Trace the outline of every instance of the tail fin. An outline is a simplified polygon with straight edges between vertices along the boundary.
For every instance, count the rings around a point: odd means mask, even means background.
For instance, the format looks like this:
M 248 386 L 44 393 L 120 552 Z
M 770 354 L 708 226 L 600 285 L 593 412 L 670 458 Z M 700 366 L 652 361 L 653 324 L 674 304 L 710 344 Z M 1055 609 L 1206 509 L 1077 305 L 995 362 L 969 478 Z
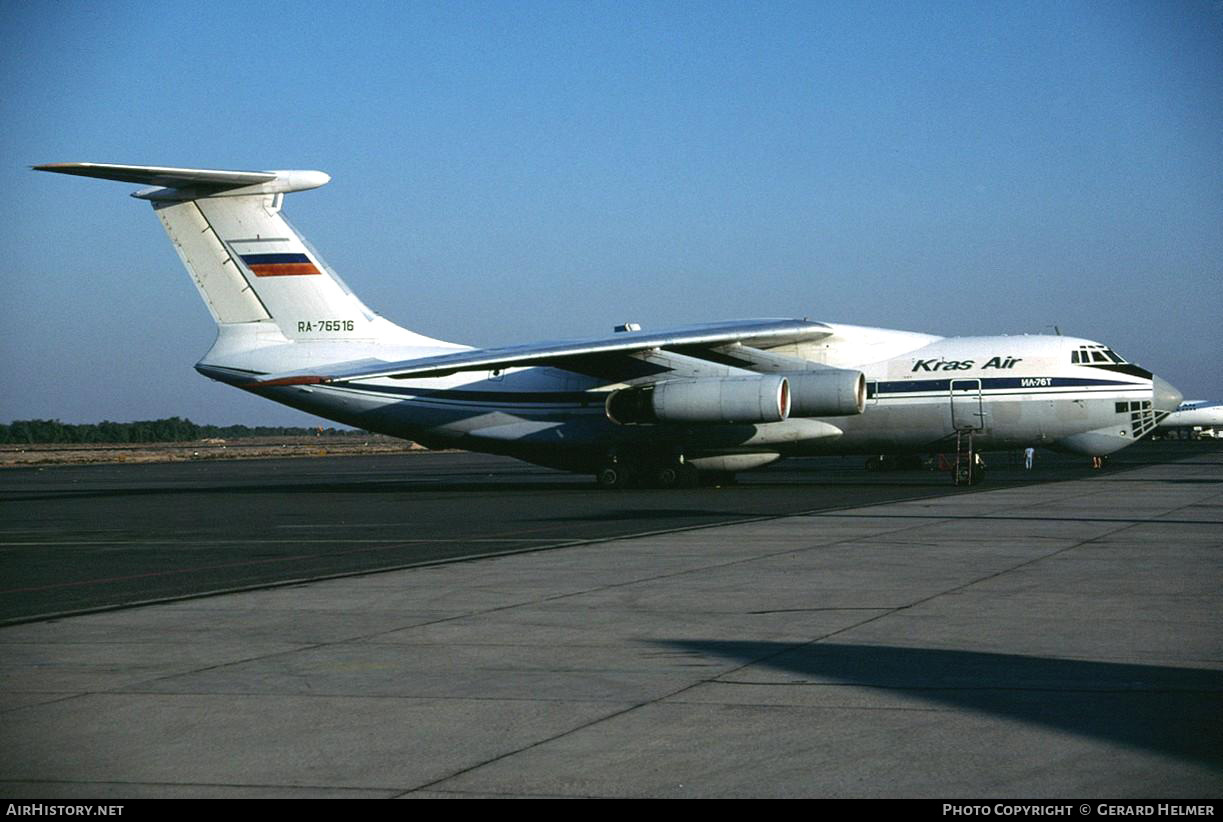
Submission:
M 222 326 L 251 323 L 274 324 L 288 340 L 371 340 L 393 336 L 400 342 L 436 343 L 391 324 L 366 307 L 280 214 L 284 193 L 318 188 L 331 180 L 327 174 L 317 171 L 231 171 L 78 163 L 34 166 L 39 170 L 159 186 L 138 191 L 131 196 L 150 201 L 217 324 Z

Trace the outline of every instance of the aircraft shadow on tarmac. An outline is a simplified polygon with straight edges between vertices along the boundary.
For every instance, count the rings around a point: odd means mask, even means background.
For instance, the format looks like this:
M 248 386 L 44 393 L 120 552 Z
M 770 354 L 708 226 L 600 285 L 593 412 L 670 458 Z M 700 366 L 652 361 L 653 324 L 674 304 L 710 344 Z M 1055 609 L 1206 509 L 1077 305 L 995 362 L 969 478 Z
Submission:
M 594 487 L 593 482 L 563 477 L 558 481 L 462 481 L 426 480 L 329 482 L 249 483 L 179 486 L 157 486 L 55 491 L 25 494 L 20 491 L 6 494 L 4 499 L 10 501 L 37 501 L 41 500 L 142 497 L 168 497 L 210 495 L 358 494 L 362 495 L 381 494 L 454 492 L 522 492 L 537 493 L 542 491 L 589 490 Z
M 745 510 L 732 510 L 725 508 L 660 508 L 618 507 L 613 510 L 584 514 L 570 514 L 562 516 L 531 517 L 532 522 L 557 522 L 622 523 L 628 521 L 639 522 L 649 520 L 669 520 L 688 517 L 711 518 L 718 520 L 719 524 L 739 518 L 757 518 L 763 516 L 769 516 L 768 512 Z
M 1132 479 L 1124 478 L 1113 480 L 1119 482 L 1154 482 L 1174 484 L 1189 484 L 1216 485 L 1223 484 L 1223 479 L 1189 478 L 1177 479 L 1179 478 L 1161 478 L 1157 480 L 1153 480 L 1149 478 L 1138 478 Z
M 1223 671 L 1218 670 L 1076 660 L 954 650 L 822 643 L 797 646 L 788 643 L 676 640 L 659 643 L 686 651 L 728 658 L 793 674 L 796 680 L 758 682 L 792 688 L 795 684 L 853 686 L 886 690 L 914 699 L 989 714 L 1223 769 Z M 748 682 L 739 671 L 734 679 L 715 681 L 732 686 Z
M 339 482 L 302 482 L 211 484 L 180 486 L 133 486 L 84 490 L 69 489 L 49 491 L 11 491 L 0 496 L 0 501 L 25 502 L 67 499 L 99 499 L 148 498 L 211 495 L 247 495 L 346 494 L 351 495 L 453 493 L 511 493 L 526 494 L 578 492 L 585 493 L 596 491 L 617 498 L 631 498 L 634 494 L 695 496 L 716 494 L 761 492 L 783 488 L 809 489 L 816 490 L 823 488 L 842 489 L 848 485 L 858 485 L 881 489 L 932 486 L 942 491 L 950 482 L 903 483 L 873 482 L 822 482 L 811 480 L 748 482 L 728 488 L 709 488 L 658 490 L 654 489 L 634 489 L 615 491 L 598 490 L 592 480 L 578 475 L 557 475 L 542 479 L 524 479 L 506 480 L 495 477 L 479 480 L 417 479 Z

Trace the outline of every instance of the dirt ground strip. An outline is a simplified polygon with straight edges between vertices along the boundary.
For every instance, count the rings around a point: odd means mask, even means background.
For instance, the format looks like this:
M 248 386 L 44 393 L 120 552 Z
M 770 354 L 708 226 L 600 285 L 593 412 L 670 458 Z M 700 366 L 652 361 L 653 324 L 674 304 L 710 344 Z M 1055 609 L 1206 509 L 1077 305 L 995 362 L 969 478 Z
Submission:
M 397 453 L 426 450 L 410 442 L 379 435 L 358 436 L 245 438 L 237 440 L 208 439 L 176 443 L 113 444 L 62 444 L 0 445 L 0 467 L 102 463 L 144 463 L 201 460 L 362 455 Z

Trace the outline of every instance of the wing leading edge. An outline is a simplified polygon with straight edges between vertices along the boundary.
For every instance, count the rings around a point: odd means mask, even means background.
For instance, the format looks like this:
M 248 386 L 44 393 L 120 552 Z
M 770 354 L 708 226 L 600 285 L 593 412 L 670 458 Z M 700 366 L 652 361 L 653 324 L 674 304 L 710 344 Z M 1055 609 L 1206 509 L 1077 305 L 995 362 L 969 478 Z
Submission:
M 798 342 L 813 341 L 830 335 L 833 331 L 825 324 L 803 320 L 764 320 L 710 324 L 655 332 L 623 332 L 610 337 L 540 343 L 500 348 L 466 350 L 458 353 L 370 365 L 367 361 L 360 364 L 340 364 L 328 372 L 299 372 L 269 376 L 251 383 L 250 387 L 331 383 L 380 378 L 404 379 L 440 377 L 463 371 L 495 370 L 529 366 L 570 366 L 586 357 L 592 359 L 612 354 L 624 355 L 654 350 L 709 348 L 735 343 L 761 348 L 769 348 Z

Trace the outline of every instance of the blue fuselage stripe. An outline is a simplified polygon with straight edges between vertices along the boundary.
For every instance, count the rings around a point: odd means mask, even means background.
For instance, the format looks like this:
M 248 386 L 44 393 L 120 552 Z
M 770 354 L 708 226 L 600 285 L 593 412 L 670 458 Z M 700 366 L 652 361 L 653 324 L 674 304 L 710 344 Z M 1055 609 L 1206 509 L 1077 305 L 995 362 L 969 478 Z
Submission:
M 961 388 L 973 388 L 967 383 L 974 383 L 979 379 L 982 392 L 1005 389 L 1066 388 L 1094 387 L 1098 386 L 1132 388 L 1146 388 L 1144 384 L 1122 381 L 1079 378 L 1051 377 L 1016 377 L 994 378 L 956 377 L 947 379 L 931 380 L 909 380 L 876 382 L 877 392 L 882 394 L 893 393 L 950 392 L 952 381 L 966 383 Z
M 336 388 L 368 394 L 429 400 L 497 405 L 601 407 L 608 394 L 602 391 L 517 391 L 465 389 L 435 389 L 405 386 L 363 385 L 352 383 L 341 383 Z M 1037 377 L 981 378 L 981 392 L 984 397 L 1063 396 L 1068 393 L 1111 393 L 1091 389 L 1138 390 L 1150 389 L 1147 385 L 1130 382 L 1077 378 Z M 975 396 L 977 378 L 957 377 L 937 380 L 912 380 L 869 383 L 871 399 L 936 399 L 946 401 L 953 381 L 962 382 L 967 380 L 971 396 Z

